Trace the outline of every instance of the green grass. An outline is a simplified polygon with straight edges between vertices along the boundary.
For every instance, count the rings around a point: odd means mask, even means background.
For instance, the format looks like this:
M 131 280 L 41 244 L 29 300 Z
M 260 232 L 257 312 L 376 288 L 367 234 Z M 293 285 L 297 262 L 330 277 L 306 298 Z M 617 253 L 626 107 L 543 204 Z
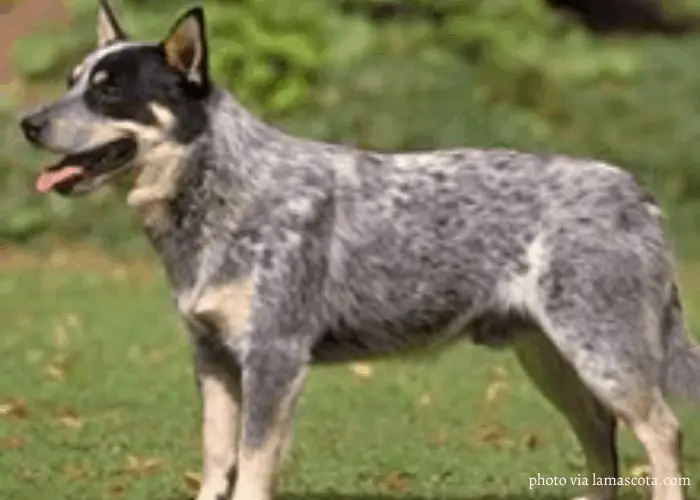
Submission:
M 199 411 L 186 335 L 176 318 L 164 282 L 156 266 L 126 265 L 70 251 L 67 265 L 0 250 L 0 358 L 2 365 L 0 386 L 0 499 L 20 500 L 40 498 L 160 500 L 186 500 L 194 495 L 185 477 L 200 470 Z M 508 353 L 496 353 L 466 345 L 427 359 L 372 363 L 370 376 L 359 375 L 348 366 L 314 369 L 300 405 L 294 452 L 283 472 L 280 487 L 282 500 L 378 500 L 391 498 L 468 500 L 538 498 L 565 498 L 579 491 L 574 487 L 528 489 L 531 476 L 576 476 L 583 471 L 583 459 L 563 420 L 549 408 L 531 386 Z M 686 474 L 700 481 L 700 419 L 685 406 L 680 412 L 686 431 Z M 644 454 L 626 430 L 622 432 L 624 474 L 644 462 Z M 699 272 L 689 266 L 683 276 L 694 311 L 700 311 Z M 632 487 L 624 488 L 624 499 L 643 498 L 643 492 Z M 688 498 L 698 498 L 700 488 L 693 484 Z

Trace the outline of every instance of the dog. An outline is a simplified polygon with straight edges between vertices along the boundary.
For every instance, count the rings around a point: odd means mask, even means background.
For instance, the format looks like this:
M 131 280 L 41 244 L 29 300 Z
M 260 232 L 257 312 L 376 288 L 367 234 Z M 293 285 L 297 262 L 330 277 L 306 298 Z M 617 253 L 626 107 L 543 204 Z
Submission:
M 20 119 L 26 141 L 62 157 L 39 173 L 36 189 L 75 197 L 121 178 L 132 186 L 125 200 L 138 215 L 166 271 L 177 308 L 190 333 L 203 409 L 203 482 L 197 500 L 270 500 L 283 452 L 289 446 L 296 403 L 312 365 L 388 356 L 438 343 L 470 342 L 491 348 L 513 348 L 526 371 L 548 399 L 568 419 L 585 453 L 589 473 L 608 480 L 584 493 L 587 500 L 614 500 L 618 473 L 616 432 L 619 421 L 630 428 L 644 447 L 651 465 L 653 500 L 683 500 L 679 422 L 667 401 L 673 395 L 700 402 L 700 349 L 690 340 L 684 320 L 673 249 L 664 233 L 662 210 L 652 196 L 623 168 L 591 159 L 499 149 L 455 148 L 429 151 L 385 153 L 294 137 L 257 118 L 210 78 L 204 11 L 196 6 L 182 14 L 161 42 L 136 42 L 125 33 L 107 2 L 99 4 L 96 46 L 70 74 L 66 94 Z

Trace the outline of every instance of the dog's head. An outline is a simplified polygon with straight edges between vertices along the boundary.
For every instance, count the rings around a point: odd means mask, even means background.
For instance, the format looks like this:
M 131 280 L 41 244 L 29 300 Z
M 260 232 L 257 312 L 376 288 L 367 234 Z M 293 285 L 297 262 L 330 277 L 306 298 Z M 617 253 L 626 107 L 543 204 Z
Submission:
M 44 168 L 37 180 L 36 187 L 40 192 L 55 191 L 64 195 L 85 193 L 134 169 L 148 169 L 153 157 L 164 152 L 183 151 L 181 147 L 193 141 L 206 127 L 205 103 L 211 91 L 209 76 L 203 11 L 200 7 L 193 8 L 179 18 L 167 36 L 161 42 L 136 42 L 129 39 L 106 1 L 102 0 L 99 7 L 97 27 L 98 46 L 68 75 L 68 90 L 62 97 L 46 106 L 25 116 L 20 122 L 26 140 L 39 147 L 63 156 L 60 160 Z

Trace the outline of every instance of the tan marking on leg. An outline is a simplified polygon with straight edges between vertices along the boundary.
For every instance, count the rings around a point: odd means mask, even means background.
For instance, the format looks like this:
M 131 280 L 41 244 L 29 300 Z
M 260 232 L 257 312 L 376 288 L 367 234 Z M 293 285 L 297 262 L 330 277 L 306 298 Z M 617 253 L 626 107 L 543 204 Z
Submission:
M 658 392 L 646 414 L 633 415 L 629 420 L 628 424 L 646 450 L 652 470 L 651 477 L 655 479 L 656 484 L 653 488 L 652 500 L 684 500 L 683 488 L 680 484 L 681 472 L 679 449 L 679 423 L 675 415 Z M 663 484 L 666 480 L 675 480 L 676 484 Z
M 203 480 L 197 500 L 214 500 L 220 495 L 226 492 L 229 487 L 229 475 L 237 462 L 240 426 L 240 381 L 235 380 L 228 374 L 212 367 L 200 374 L 201 385 L 203 398 L 203 451 L 204 463 Z
M 207 319 L 212 322 L 222 331 L 234 334 L 241 331 L 247 323 L 251 314 L 254 286 L 250 277 L 246 279 L 228 283 L 224 285 L 208 288 L 198 297 L 192 306 L 191 311 L 195 316 Z
M 243 439 L 239 449 L 238 476 L 233 500 L 271 500 L 276 476 L 284 451 L 285 445 L 290 443 L 289 439 L 292 431 L 292 423 L 294 407 L 308 370 L 304 369 L 296 378 L 290 386 L 285 397 L 280 401 L 274 416 L 269 425 L 267 434 L 263 443 L 260 447 L 253 449 L 247 448 Z

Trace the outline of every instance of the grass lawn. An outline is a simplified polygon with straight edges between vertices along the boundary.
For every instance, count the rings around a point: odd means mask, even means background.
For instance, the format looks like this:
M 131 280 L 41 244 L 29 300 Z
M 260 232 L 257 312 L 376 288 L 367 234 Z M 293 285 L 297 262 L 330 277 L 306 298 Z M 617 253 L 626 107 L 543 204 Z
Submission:
M 27 500 L 39 498 L 76 499 L 185 500 L 193 497 L 200 463 L 199 411 L 186 334 L 177 319 L 160 271 L 155 265 L 119 262 L 75 248 L 43 259 L 0 248 L 0 364 L 0 500 Z M 529 488 L 529 478 L 538 475 L 571 478 L 583 473 L 583 458 L 563 420 L 549 408 L 508 355 L 466 345 L 425 358 L 319 368 L 313 371 L 301 402 L 294 451 L 281 479 L 281 500 L 379 500 L 392 498 L 466 500 L 538 498 L 543 499 L 566 498 L 579 491 L 575 486 Z M 687 498 L 700 498 L 700 417 L 685 405 L 678 406 L 685 428 L 686 474 L 694 481 Z M 684 266 L 685 301 L 693 324 L 700 327 L 700 266 Z M 622 431 L 623 474 L 632 474 L 644 464 L 644 455 L 628 431 Z M 644 492 L 633 487 L 623 488 L 624 500 L 645 498 Z

